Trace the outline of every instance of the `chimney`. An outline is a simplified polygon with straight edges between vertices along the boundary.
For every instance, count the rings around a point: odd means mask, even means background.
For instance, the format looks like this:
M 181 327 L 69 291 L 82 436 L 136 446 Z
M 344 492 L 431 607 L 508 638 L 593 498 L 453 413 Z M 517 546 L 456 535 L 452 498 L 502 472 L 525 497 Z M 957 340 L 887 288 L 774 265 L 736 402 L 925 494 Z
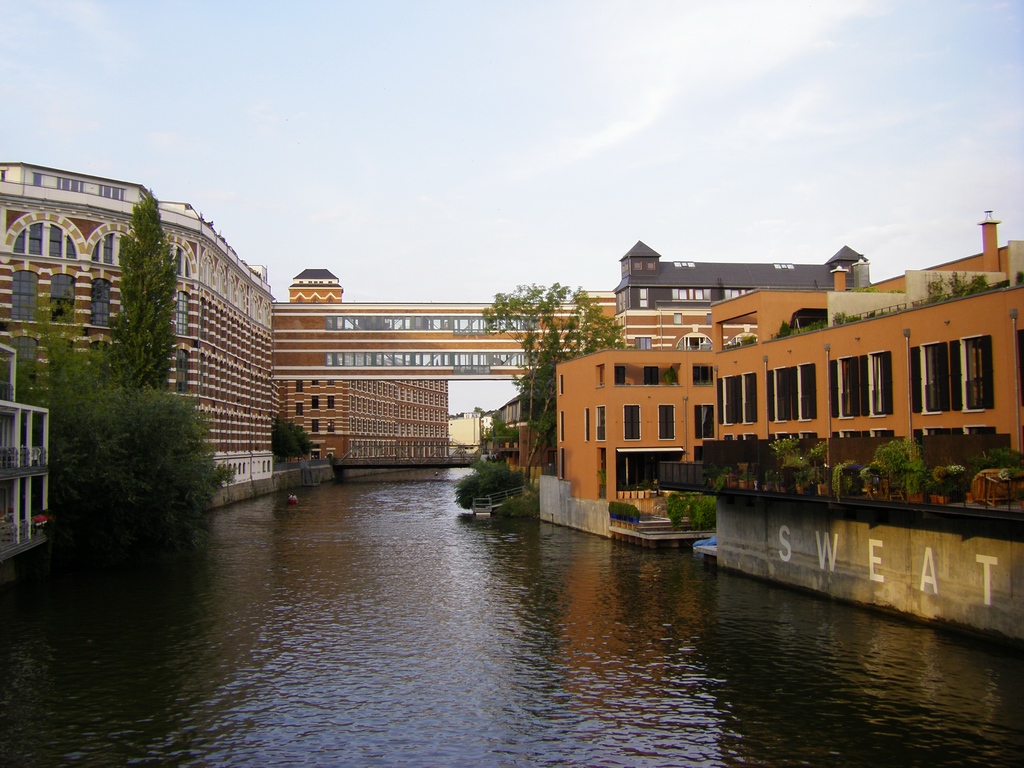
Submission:
M 845 292 L 847 289 L 847 270 L 841 266 L 837 266 L 832 272 L 834 281 L 834 291 L 839 292 Z
M 983 251 L 982 270 L 989 272 L 1000 272 L 1000 267 L 998 249 L 997 227 L 1000 221 L 993 219 L 991 211 L 985 211 L 985 219 L 978 224 L 982 227 Z

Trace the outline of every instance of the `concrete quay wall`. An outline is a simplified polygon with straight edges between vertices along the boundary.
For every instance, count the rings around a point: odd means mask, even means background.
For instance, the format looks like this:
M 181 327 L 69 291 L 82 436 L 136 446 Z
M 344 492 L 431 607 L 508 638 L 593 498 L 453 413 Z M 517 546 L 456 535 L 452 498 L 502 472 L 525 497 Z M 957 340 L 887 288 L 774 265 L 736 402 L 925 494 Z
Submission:
M 539 477 L 540 519 L 543 521 L 610 538 L 608 502 L 604 500 L 590 500 L 575 498 L 570 495 L 570 484 L 552 476 L 543 475 Z
M 302 471 L 297 464 L 294 469 L 273 472 L 273 477 L 229 485 L 221 488 L 216 492 L 209 506 L 210 509 L 224 506 L 239 501 L 258 497 L 302 486 Z M 333 468 L 329 465 L 311 467 L 314 479 L 320 482 L 334 482 Z
M 823 503 L 771 500 L 762 497 L 720 496 L 718 504 L 718 566 L 846 601 L 898 611 L 918 617 L 1003 636 L 1024 641 L 1024 521 L 935 516 L 913 510 L 840 508 Z

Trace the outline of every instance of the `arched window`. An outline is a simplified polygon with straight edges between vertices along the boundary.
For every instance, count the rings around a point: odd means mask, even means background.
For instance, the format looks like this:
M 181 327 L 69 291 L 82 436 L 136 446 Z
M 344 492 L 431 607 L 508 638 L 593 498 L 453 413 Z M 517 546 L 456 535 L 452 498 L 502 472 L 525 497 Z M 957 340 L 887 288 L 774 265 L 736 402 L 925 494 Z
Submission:
M 92 280 L 91 303 L 91 324 L 99 326 L 109 326 L 110 304 L 110 282 L 101 278 Z
M 189 294 L 185 292 L 178 292 L 175 313 L 175 323 L 176 333 L 182 336 L 187 335 L 189 330 L 188 323 L 189 299 Z
M 31 225 L 17 236 L 13 249 L 13 253 L 42 256 L 44 245 L 44 233 L 48 244 L 46 255 L 56 258 L 66 257 L 73 259 L 77 258 L 77 253 L 72 238 L 59 226 L 55 224 L 48 225 L 48 234 L 46 228 L 42 222 L 38 222 Z
M 63 322 L 72 322 L 74 318 L 74 279 L 71 275 L 63 274 L 56 274 L 51 277 L 50 302 L 51 317 L 54 321 Z
M 187 351 L 182 349 L 177 349 L 175 355 L 175 390 L 179 393 L 187 393 L 188 389 L 187 385 L 188 357 Z
M 679 339 L 677 346 L 677 350 L 708 350 L 712 349 L 712 341 L 707 335 L 700 333 L 691 333 Z
M 115 246 L 115 237 L 114 233 L 109 233 L 99 240 L 94 248 L 91 261 L 109 264 L 114 264 Z
M 35 317 L 37 294 L 38 276 L 32 271 L 22 271 L 14 272 L 12 282 L 12 306 L 11 315 L 12 319 L 32 321 Z

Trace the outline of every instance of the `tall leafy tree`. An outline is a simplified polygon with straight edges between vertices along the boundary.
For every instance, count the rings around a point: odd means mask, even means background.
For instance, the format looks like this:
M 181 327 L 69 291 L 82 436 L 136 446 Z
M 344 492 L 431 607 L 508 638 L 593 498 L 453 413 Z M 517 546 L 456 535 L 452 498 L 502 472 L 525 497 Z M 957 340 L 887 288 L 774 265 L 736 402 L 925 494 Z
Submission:
M 499 293 L 484 313 L 489 332 L 506 334 L 520 342 L 524 355 L 524 372 L 516 381 L 523 403 L 523 412 L 533 439 L 530 447 L 529 464 L 533 463 L 545 448 L 556 443 L 556 367 L 560 363 L 604 349 L 621 348 L 624 344 L 621 328 L 615 322 L 586 291 L 555 283 L 549 287 L 537 285 L 520 285 L 511 293 Z
M 167 387 L 175 336 L 172 324 L 176 289 L 176 266 L 162 228 L 157 199 L 147 190 L 133 209 L 131 234 L 121 239 L 120 255 L 121 271 L 120 290 L 121 308 L 111 323 L 111 365 L 114 376 L 124 387 L 162 389 Z

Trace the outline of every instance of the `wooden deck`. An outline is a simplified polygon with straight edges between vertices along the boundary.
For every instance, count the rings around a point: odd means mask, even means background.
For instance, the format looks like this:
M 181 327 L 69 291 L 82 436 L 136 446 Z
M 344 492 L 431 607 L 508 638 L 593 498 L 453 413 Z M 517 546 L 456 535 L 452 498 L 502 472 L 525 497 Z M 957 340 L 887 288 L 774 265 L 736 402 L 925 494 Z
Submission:
M 609 532 L 613 540 L 622 541 L 647 548 L 679 548 L 685 545 L 691 545 L 693 541 L 709 538 L 715 532 L 682 530 L 674 529 L 669 518 L 655 518 L 651 520 L 642 520 L 636 523 L 627 523 L 620 520 L 612 520 L 609 525 Z

